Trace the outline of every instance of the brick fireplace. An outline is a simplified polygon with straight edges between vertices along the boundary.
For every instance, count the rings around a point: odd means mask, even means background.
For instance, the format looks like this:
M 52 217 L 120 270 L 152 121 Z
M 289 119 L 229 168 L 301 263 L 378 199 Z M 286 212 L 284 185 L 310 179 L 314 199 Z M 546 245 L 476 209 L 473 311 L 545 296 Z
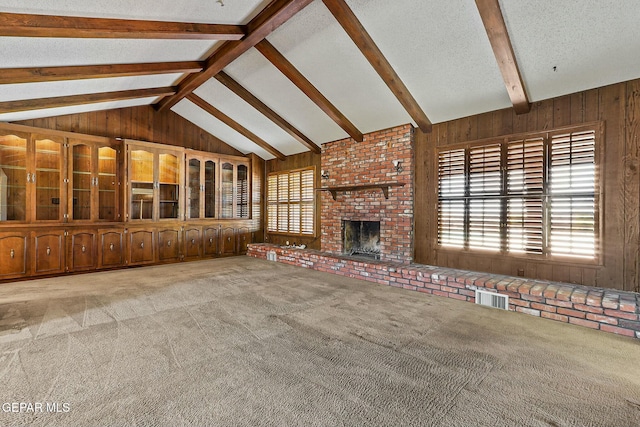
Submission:
M 339 189 L 332 192 L 323 190 L 321 216 L 321 250 L 327 252 L 337 254 L 350 254 L 349 248 L 345 246 L 345 225 L 346 221 L 363 222 L 379 222 L 379 260 L 410 263 L 413 258 L 413 146 L 413 129 L 411 125 L 404 125 L 364 135 L 364 142 L 358 143 L 351 139 L 346 139 L 324 144 L 322 148 L 321 168 L 329 178 L 322 178 L 321 187 Z M 370 188 L 378 183 L 380 188 Z

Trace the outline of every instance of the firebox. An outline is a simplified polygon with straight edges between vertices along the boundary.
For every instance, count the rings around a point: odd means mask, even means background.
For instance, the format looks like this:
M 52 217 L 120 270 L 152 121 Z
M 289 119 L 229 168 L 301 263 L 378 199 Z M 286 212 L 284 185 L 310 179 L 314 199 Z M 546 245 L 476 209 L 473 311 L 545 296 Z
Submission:
M 347 220 L 342 220 L 343 244 L 343 253 L 351 256 L 356 255 L 369 257 L 379 259 L 381 251 L 380 244 L 380 221 L 369 221 Z

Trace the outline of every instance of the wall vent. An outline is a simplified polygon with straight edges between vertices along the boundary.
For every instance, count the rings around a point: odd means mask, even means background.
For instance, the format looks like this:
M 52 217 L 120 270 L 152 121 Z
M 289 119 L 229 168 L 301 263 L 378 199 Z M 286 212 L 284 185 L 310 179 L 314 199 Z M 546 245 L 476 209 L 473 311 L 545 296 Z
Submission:
M 270 261 L 277 261 L 277 255 L 275 251 L 268 251 L 267 254 L 267 260 Z
M 497 308 L 505 310 L 508 310 L 508 296 L 500 294 L 494 292 L 490 292 L 481 290 L 475 290 L 475 300 L 476 304 Z

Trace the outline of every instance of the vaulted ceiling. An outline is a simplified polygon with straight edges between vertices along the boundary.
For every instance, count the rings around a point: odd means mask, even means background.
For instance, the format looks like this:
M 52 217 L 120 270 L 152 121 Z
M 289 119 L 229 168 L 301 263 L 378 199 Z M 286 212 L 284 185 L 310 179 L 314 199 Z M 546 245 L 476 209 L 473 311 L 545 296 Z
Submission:
M 508 107 L 524 113 L 532 102 L 640 77 L 640 2 L 633 0 L 399 0 L 153 0 L 95 2 L 83 0 L 0 0 L 0 121 L 13 121 L 149 104 L 159 109 L 170 109 L 244 153 L 254 152 L 267 160 L 317 148 L 320 144 L 349 136 L 359 139 L 363 133 L 410 122 L 426 131 L 434 123 Z

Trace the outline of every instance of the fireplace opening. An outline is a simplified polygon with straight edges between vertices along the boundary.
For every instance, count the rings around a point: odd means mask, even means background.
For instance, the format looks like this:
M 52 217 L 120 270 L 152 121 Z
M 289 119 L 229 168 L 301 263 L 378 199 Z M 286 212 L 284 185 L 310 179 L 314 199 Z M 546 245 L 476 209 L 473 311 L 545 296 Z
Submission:
M 362 256 L 376 259 L 380 259 L 380 221 L 362 221 L 342 220 L 343 240 L 343 253 L 350 256 Z

